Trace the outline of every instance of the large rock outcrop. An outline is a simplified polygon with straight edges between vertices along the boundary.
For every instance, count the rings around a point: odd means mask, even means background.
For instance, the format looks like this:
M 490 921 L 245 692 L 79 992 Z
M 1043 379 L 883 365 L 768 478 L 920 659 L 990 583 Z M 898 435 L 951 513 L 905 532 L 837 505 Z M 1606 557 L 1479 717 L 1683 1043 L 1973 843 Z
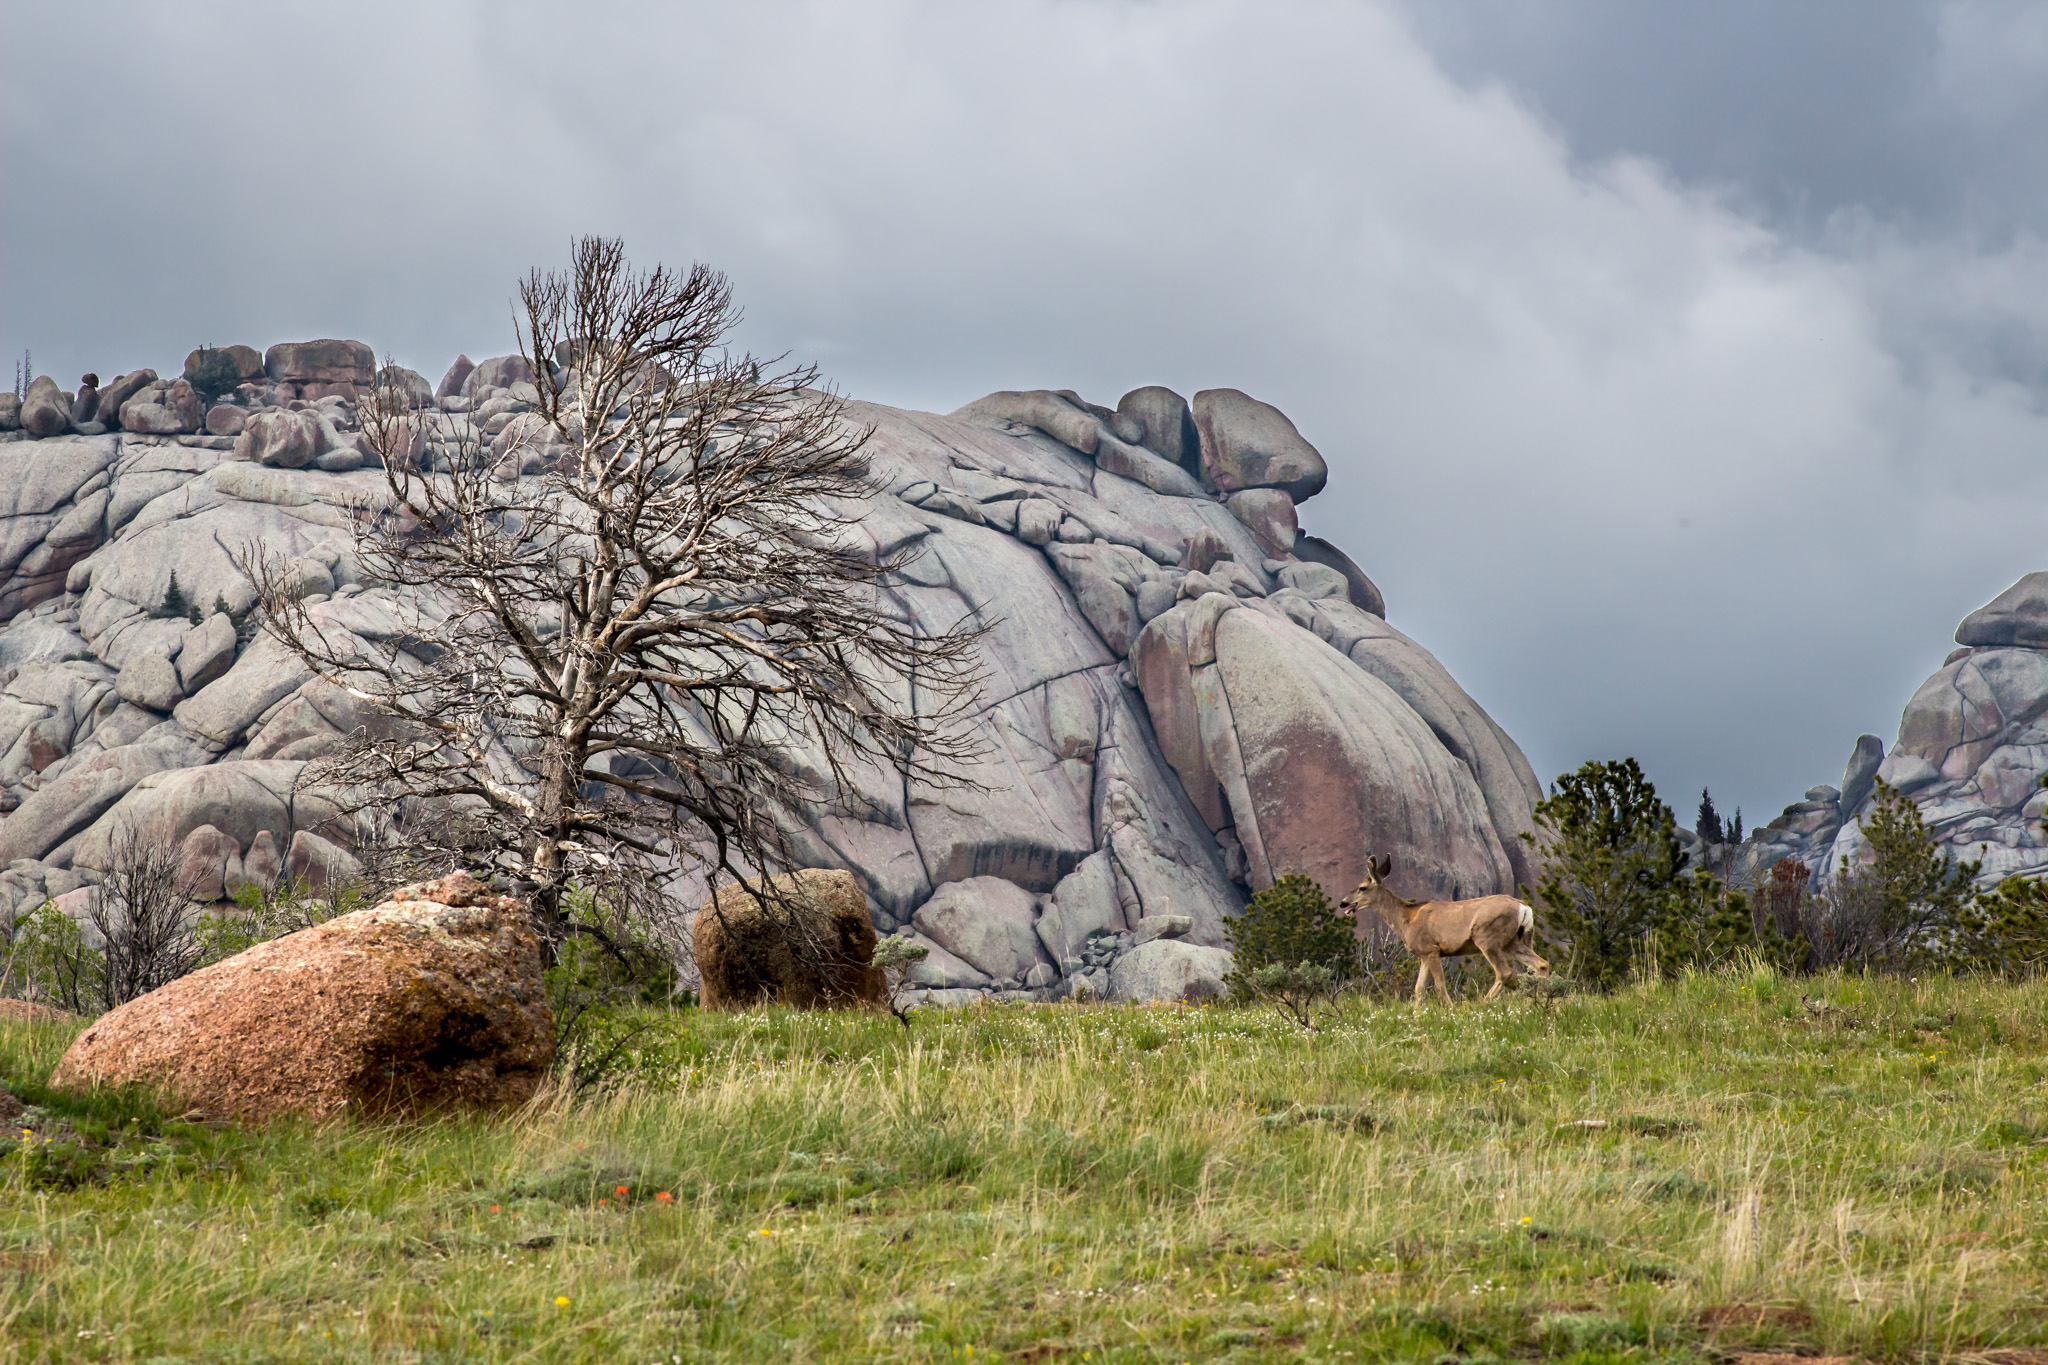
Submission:
M 911 978 L 935 1000 L 1054 997 L 1200 989 L 1244 897 L 1287 871 L 1308 871 L 1335 895 L 1355 886 L 1367 851 L 1391 853 L 1415 895 L 1507 891 L 1530 874 L 1518 837 L 1541 791 L 1518 750 L 1427 651 L 1387 623 L 1379 589 L 1338 547 L 1300 532 L 1296 508 L 1328 479 L 1325 460 L 1277 409 L 1232 389 L 1182 396 L 1150 385 L 1107 407 L 1068 391 L 998 392 L 944 416 L 854 403 L 881 492 L 851 510 L 876 552 L 920 551 L 890 595 L 908 618 L 986 623 L 979 785 L 932 793 L 873 778 L 793 831 L 802 863 L 851 873 L 876 930 L 911 935 L 931 950 Z M 125 427 L 100 437 L 0 435 L 0 612 L 0 799 L 0 917 L 94 876 L 111 828 L 138 819 L 173 831 L 213 885 L 278 867 L 346 869 L 350 837 L 304 774 L 367 717 L 255 627 L 236 552 L 257 542 L 287 563 L 318 620 L 369 645 L 405 644 L 410 603 L 367 577 L 353 554 L 348 509 L 386 496 L 363 444 L 350 397 L 376 375 L 367 345 L 326 340 L 270 347 L 263 371 L 204 417 L 233 436 Z M 531 373 L 517 356 L 457 362 L 434 390 L 404 379 L 420 409 L 407 458 L 428 469 L 452 456 L 459 422 L 504 445 L 503 478 L 537 473 Z M 102 387 L 100 402 L 173 411 L 173 386 L 142 370 Z M 1113 968 L 1163 916 L 1188 920 L 1145 970 Z M 700 905 L 711 889 L 698 882 L 681 893 Z
M 1875 736 L 1860 736 L 1850 755 L 1840 787 L 1818 786 L 1747 840 L 1731 863 L 1738 875 L 1756 878 L 1787 856 L 1807 863 L 1815 886 L 1827 885 L 1844 863 L 1861 864 L 1871 856 L 1860 827 L 1879 779 L 1910 796 L 1937 837 L 1960 860 L 1982 859 L 1979 884 L 1989 886 L 2011 875 L 2048 875 L 2048 839 L 2041 828 L 2048 801 L 2040 780 L 2048 770 L 2048 571 L 2029 574 L 1962 622 L 1954 635 L 1959 646 L 1908 700 L 1890 753 Z
M 542 984 L 540 947 L 517 900 L 491 895 L 475 878 L 460 874 L 394 891 L 386 902 L 265 943 L 173 982 L 100 1018 L 70 1045 L 51 1079 L 60 1088 L 136 1085 L 212 1115 L 261 1120 L 289 1113 L 313 1117 L 517 1106 L 531 1097 L 555 1056 L 554 1020 Z

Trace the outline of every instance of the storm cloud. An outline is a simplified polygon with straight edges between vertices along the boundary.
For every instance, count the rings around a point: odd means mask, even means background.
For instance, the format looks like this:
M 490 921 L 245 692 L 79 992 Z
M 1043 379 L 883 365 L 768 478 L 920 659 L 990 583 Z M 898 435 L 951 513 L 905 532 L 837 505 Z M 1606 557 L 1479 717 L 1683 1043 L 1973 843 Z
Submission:
M 11 6 L 0 112 L 0 343 L 59 377 L 178 365 L 190 346 L 350 335 L 436 377 L 453 356 L 510 350 L 512 288 L 527 269 L 561 264 L 575 233 L 618 233 L 642 261 L 704 259 L 733 275 L 752 347 L 813 360 L 854 396 L 945 411 L 995 388 L 1072 387 L 1101 402 L 1139 384 L 1241 387 L 1284 408 L 1331 461 L 1332 480 L 1303 521 L 1348 548 L 1386 590 L 1390 620 L 1432 648 L 1550 776 L 1587 758 L 1636 754 L 1685 816 L 1701 784 L 1759 817 L 1837 774 L 1859 730 L 1890 736 L 1905 696 L 1944 654 L 1956 619 L 2041 562 L 2048 452 L 2048 175 L 2042 174 L 2048 30 L 2038 6 L 1990 3 L 1644 6 L 1628 3 L 1039 3 L 481 5 L 306 7 Z

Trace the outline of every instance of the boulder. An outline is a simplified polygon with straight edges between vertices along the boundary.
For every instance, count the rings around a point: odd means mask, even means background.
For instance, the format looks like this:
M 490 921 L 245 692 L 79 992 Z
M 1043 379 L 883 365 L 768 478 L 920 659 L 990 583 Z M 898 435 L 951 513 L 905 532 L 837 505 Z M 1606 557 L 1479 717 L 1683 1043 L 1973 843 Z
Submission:
M 1866 734 L 1859 737 L 1846 766 L 1839 796 L 1839 809 L 1844 818 L 1853 817 L 1874 787 L 1874 782 L 1885 757 L 1884 745 L 1877 736 Z
M 1094 456 L 1103 432 L 1102 420 L 1059 393 L 1043 390 L 1026 391 L 998 391 L 956 410 L 949 416 L 960 421 L 1010 425 L 1034 429 L 1085 455 Z
M 476 365 L 465 355 L 459 354 L 433 392 L 435 399 L 445 399 L 463 394 L 465 383 Z
M 339 392 L 347 396 L 358 390 L 370 388 L 374 381 L 376 368 L 374 351 L 362 342 L 336 339 L 322 339 L 297 343 L 280 343 L 270 347 L 264 357 L 264 372 L 271 381 L 301 386 L 301 396 L 310 398 L 322 395 L 305 393 L 305 386 L 318 385 L 322 392 Z
M 276 838 L 269 828 L 257 830 L 243 858 L 242 869 L 242 880 L 249 885 L 266 892 L 277 886 L 283 867 Z
M 204 424 L 207 433 L 214 436 L 231 437 L 239 436 L 247 427 L 248 413 L 236 405 L 223 403 L 214 405 L 207 411 Z
M 1213 389 L 1196 393 L 1190 405 L 1199 438 L 1203 477 L 1211 486 L 1226 494 L 1249 488 L 1278 488 L 1288 493 L 1297 504 L 1321 491 L 1327 480 L 1327 466 L 1319 453 L 1278 409 L 1233 389 Z
M 1200 439 L 1187 401 L 1171 389 L 1154 385 L 1131 390 L 1118 401 L 1116 412 L 1131 420 L 1136 429 L 1135 442 L 1191 474 L 1201 474 Z
M 377 377 L 379 389 L 398 394 L 409 408 L 424 408 L 432 405 L 435 395 L 434 387 L 418 372 L 402 366 L 389 365 L 379 371 Z
M 152 711 L 168 714 L 184 695 L 178 673 L 171 661 L 159 655 L 146 654 L 132 660 L 119 673 L 116 684 L 116 693 L 124 700 Z
M 92 423 L 97 417 L 99 405 L 98 379 L 96 374 L 89 373 L 83 376 L 73 403 L 72 418 L 74 424 Z
M 180 413 L 168 405 L 139 396 L 122 405 L 119 416 L 121 428 L 125 431 L 136 434 L 173 435 L 184 433 L 184 419 Z
M 20 429 L 21 397 L 12 391 L 0 391 L 0 431 L 12 432 Z
M 318 452 L 321 436 L 317 419 L 308 413 L 269 409 L 257 413 L 247 421 L 245 432 L 237 439 L 236 452 L 241 458 L 274 468 L 298 469 L 310 464 Z
M 249 383 L 265 378 L 265 359 L 263 354 L 246 345 L 232 345 L 218 348 L 200 347 L 188 353 L 182 371 L 188 377 L 194 375 L 198 368 L 210 355 L 225 355 L 233 364 L 237 383 Z
M 33 379 L 24 395 L 19 412 L 20 427 L 33 437 L 46 438 L 62 434 L 69 428 L 73 419 L 72 397 L 61 389 L 52 377 L 45 375 Z
M 1965 617 L 1955 633 L 1955 641 L 1962 646 L 2016 646 L 2048 648 L 2048 571 L 2027 574 L 1983 607 Z
M 996 877 L 984 876 L 940 885 L 912 918 L 919 933 L 996 982 L 1020 982 L 1034 966 L 1048 959 L 1035 932 L 1037 898 L 1011 882 Z
M 224 675 L 232 665 L 236 656 L 238 641 L 234 621 L 226 613 L 214 612 L 200 624 L 187 630 L 176 658 L 177 680 L 181 695 L 192 695 Z
M 516 383 L 531 382 L 534 376 L 525 358 L 517 354 L 491 358 L 477 364 L 463 381 L 463 393 L 473 399 L 481 398 L 486 389 L 508 389 Z
M 310 1118 L 516 1107 L 532 1097 L 554 1059 L 554 1021 L 543 984 L 541 948 L 519 901 L 495 895 L 464 872 L 403 888 L 383 903 L 268 942 L 180 979 L 102 1017 L 76 1039 L 59 1062 L 51 1084 L 73 1090 L 131 1085 L 161 1094 L 172 1104 L 219 1116 L 261 1121 L 292 1113 Z
M 1277 558 L 1290 554 L 1299 534 L 1299 524 L 1294 500 L 1281 489 L 1255 488 L 1234 493 L 1225 502 L 1232 515 L 1250 529 L 1267 556 Z
M 1138 1003 L 1193 1003 L 1222 996 L 1225 992 L 1225 979 L 1232 966 L 1232 955 L 1225 949 L 1198 945 L 1174 938 L 1161 937 L 1145 943 L 1116 959 L 1109 972 L 1114 999 Z
M 886 1003 L 882 973 L 871 965 L 876 938 L 865 898 L 850 872 L 807 868 L 798 872 L 722 886 L 696 915 L 692 933 L 693 954 L 702 982 L 702 1003 L 706 1008 L 743 1009 L 771 1002 L 800 1009 Z
M 144 389 L 158 382 L 159 376 L 152 369 L 140 369 L 121 376 L 99 388 L 97 419 L 113 427 L 118 421 L 122 407 Z
M 1304 533 L 1297 537 L 1291 552 L 1299 559 L 1335 569 L 1345 577 L 1351 602 L 1362 610 L 1383 619 L 1387 613 L 1383 596 L 1371 579 L 1343 552 L 1327 540 Z
M 172 382 L 165 395 L 164 406 L 177 416 L 181 433 L 197 433 L 204 423 L 204 408 L 197 393 L 188 381 L 181 378 Z
M 211 824 L 199 826 L 188 833 L 179 845 L 178 883 L 181 893 L 193 901 L 211 903 L 226 899 L 231 887 L 243 879 L 240 844 L 232 837 Z
M 307 830 L 294 832 L 284 863 L 284 873 L 298 885 L 315 890 L 351 884 L 363 874 L 361 864 L 352 853 L 333 842 Z

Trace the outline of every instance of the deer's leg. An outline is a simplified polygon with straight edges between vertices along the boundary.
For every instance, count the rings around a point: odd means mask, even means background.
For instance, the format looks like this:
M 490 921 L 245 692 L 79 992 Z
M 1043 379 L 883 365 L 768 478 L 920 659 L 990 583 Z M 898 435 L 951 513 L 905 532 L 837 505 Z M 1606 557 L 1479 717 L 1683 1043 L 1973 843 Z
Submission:
M 1424 956 L 1420 961 L 1416 983 L 1413 994 L 1413 1001 L 1417 1008 L 1423 1007 L 1426 1001 L 1426 993 L 1430 977 L 1430 965 L 1433 959 Z
M 1492 1000 L 1500 994 L 1515 974 L 1513 967 L 1506 955 L 1498 949 L 1482 947 L 1482 953 L 1496 973 L 1496 980 L 1485 996 L 1485 1000 Z
M 1447 1006 L 1453 1006 L 1453 999 L 1448 993 L 1440 956 L 1432 955 L 1427 961 L 1428 971 L 1434 981 L 1437 991 Z

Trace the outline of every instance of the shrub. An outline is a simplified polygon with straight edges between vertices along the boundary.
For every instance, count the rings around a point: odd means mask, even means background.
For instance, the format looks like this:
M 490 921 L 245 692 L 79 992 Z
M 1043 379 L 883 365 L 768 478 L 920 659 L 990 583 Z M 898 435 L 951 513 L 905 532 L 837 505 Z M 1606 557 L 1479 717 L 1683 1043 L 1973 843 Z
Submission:
M 234 390 L 241 381 L 240 369 L 234 359 L 227 351 L 202 346 L 197 354 L 184 370 L 184 377 L 201 399 L 210 402 Z
M 2007 878 L 1993 891 L 1981 893 L 1959 914 L 1957 954 L 1959 965 L 2004 976 L 2019 977 L 2048 971 L 2048 880 L 2029 880 L 2016 876 Z
M 1233 967 L 1225 982 L 1232 996 L 1241 1001 L 1269 1000 L 1280 1004 L 1306 1026 L 1309 1007 L 1359 977 L 1360 957 L 1355 920 L 1334 907 L 1318 884 L 1307 876 L 1291 873 L 1256 894 L 1242 914 L 1224 923 L 1233 953 Z

